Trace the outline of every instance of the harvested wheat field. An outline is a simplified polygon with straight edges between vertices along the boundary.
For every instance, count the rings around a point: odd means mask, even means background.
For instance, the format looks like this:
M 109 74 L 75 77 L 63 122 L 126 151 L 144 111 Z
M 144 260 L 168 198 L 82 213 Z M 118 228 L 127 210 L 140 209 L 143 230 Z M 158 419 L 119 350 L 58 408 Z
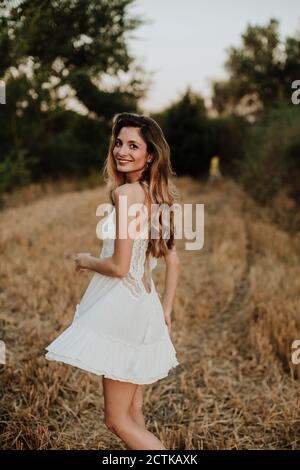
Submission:
M 184 251 L 184 240 L 177 241 L 182 266 L 174 309 L 172 338 L 180 365 L 171 371 L 168 377 L 144 388 L 144 409 L 147 427 L 163 441 L 167 449 L 297 449 L 300 445 L 299 369 L 291 363 L 291 343 L 300 337 L 300 234 L 289 234 L 271 221 L 268 211 L 257 206 L 236 183 L 227 178 L 214 187 L 185 177 L 177 182 L 184 203 L 205 203 L 205 229 L 204 248 L 199 251 Z M 125 449 L 121 441 L 105 427 L 103 411 L 102 378 L 71 366 L 46 360 L 44 347 L 72 322 L 75 308 L 86 288 L 92 275 L 75 273 L 73 259 L 76 253 L 86 251 L 98 256 L 102 242 L 96 238 L 96 207 L 105 200 L 105 191 L 103 187 L 49 195 L 26 204 L 1 211 L 1 285 L 0 338 L 6 343 L 6 364 L 1 366 L 1 449 Z M 161 259 L 153 275 L 159 294 L 163 292 L 164 265 Z

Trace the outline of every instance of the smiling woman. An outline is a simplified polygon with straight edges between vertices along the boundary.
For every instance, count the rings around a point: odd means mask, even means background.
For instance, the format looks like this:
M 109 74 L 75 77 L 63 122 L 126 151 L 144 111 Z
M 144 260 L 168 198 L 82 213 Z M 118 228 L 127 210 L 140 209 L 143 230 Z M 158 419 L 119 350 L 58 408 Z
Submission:
M 81 252 L 75 259 L 75 271 L 89 270 L 95 273 L 76 310 L 72 324 L 47 347 L 46 359 L 60 361 L 102 376 L 105 407 L 105 425 L 114 432 L 132 449 L 165 449 L 161 441 L 145 428 L 142 406 L 142 385 L 153 383 L 167 376 L 170 370 L 179 364 L 171 338 L 171 314 L 179 270 L 179 261 L 174 242 L 174 219 L 170 220 L 170 239 L 163 239 L 159 230 L 162 225 L 162 217 L 158 218 L 158 237 L 151 239 L 151 203 L 172 206 L 174 199 L 174 187 L 169 179 L 171 172 L 169 148 L 157 123 L 150 118 L 125 113 L 115 116 L 109 151 L 105 168 L 110 198 L 115 208 L 107 217 L 112 226 L 110 238 L 103 237 L 103 245 L 99 258 Z M 161 302 L 151 275 L 158 258 L 164 258 L 167 266 L 164 296 Z M 131 210 L 136 204 L 145 209 L 146 217 L 139 230 L 132 235 L 130 228 L 137 221 L 137 213 Z M 122 205 L 123 197 L 126 201 L 126 208 Z
M 146 164 L 146 168 L 152 160 L 152 156 L 147 153 L 147 146 L 140 133 L 138 128 L 130 127 L 123 127 L 116 139 L 115 146 L 113 150 L 113 153 L 119 172 L 126 172 L 126 181 L 130 183 L 136 180 L 137 176 L 143 171 Z

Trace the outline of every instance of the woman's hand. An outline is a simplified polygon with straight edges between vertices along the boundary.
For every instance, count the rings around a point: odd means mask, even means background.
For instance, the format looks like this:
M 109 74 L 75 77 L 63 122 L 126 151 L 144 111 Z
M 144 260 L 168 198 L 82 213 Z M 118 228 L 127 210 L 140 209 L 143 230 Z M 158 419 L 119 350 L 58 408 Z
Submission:
M 74 258 L 75 266 L 75 271 L 78 272 L 83 272 L 90 269 L 90 261 L 92 257 L 90 254 L 91 253 L 80 253 Z

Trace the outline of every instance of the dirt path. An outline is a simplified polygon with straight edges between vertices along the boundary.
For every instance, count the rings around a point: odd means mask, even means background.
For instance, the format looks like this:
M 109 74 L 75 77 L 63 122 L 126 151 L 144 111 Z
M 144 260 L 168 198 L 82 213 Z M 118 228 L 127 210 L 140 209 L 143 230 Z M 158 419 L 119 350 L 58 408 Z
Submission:
M 206 231 L 206 246 L 193 265 L 188 253 L 182 251 L 181 256 L 188 259 L 189 273 L 197 272 L 198 284 L 203 287 L 198 290 L 198 295 L 193 295 L 185 310 L 179 311 L 177 322 L 179 330 L 183 315 L 187 314 L 195 320 L 189 321 L 181 334 L 185 343 L 185 369 L 180 376 L 179 386 L 186 396 L 186 407 L 183 411 L 181 439 L 188 424 L 188 436 L 184 436 L 189 448 L 217 449 L 298 448 L 300 441 L 298 382 L 293 382 L 271 350 L 266 356 L 261 354 L 251 336 L 253 324 L 250 297 L 251 275 L 260 256 L 251 237 L 249 228 L 253 222 L 253 213 L 246 212 L 249 206 L 253 208 L 247 196 L 233 182 L 225 182 L 218 189 L 212 192 L 207 187 L 201 196 L 201 202 L 205 203 Z M 193 316 L 198 303 L 203 297 L 207 300 L 213 298 L 208 312 L 199 307 L 199 315 Z M 214 220 L 222 230 L 222 241 L 216 233 Z M 224 222 L 224 214 L 231 217 L 227 228 Z M 224 245 L 231 255 L 222 258 Z M 200 202 L 198 198 L 193 197 L 193 202 Z M 183 288 L 187 297 L 186 283 Z M 210 292 L 213 285 L 214 297 Z M 238 245 L 238 250 L 234 250 L 234 245 Z M 256 214 L 259 220 L 259 208 Z

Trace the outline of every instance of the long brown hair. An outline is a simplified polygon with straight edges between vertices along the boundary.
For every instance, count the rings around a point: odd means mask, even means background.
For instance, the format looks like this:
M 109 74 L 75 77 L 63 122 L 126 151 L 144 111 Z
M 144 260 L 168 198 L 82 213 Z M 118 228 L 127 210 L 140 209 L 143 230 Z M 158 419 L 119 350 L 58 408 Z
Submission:
M 118 171 L 113 154 L 116 140 L 122 127 L 132 127 L 139 128 L 142 136 L 147 146 L 147 152 L 152 155 L 152 160 L 142 174 L 139 181 L 144 190 L 148 207 L 152 207 L 151 204 L 163 204 L 169 208 L 174 203 L 180 201 L 180 196 L 176 187 L 171 178 L 176 175 L 171 166 L 170 153 L 170 148 L 165 138 L 162 130 L 156 121 L 150 117 L 133 113 L 124 112 L 116 114 L 113 118 L 112 134 L 110 140 L 108 154 L 104 165 L 103 174 L 104 180 L 107 185 L 107 189 L 110 201 L 114 203 L 112 195 L 113 189 L 127 182 L 125 173 Z M 170 210 L 170 224 L 169 228 L 170 238 L 163 238 L 161 229 L 162 225 L 162 213 L 159 213 L 159 225 L 155 239 L 150 237 L 151 226 L 148 223 L 149 231 L 149 241 L 147 249 L 146 256 L 150 254 L 155 258 L 159 258 L 165 255 L 174 245 L 174 214 Z

